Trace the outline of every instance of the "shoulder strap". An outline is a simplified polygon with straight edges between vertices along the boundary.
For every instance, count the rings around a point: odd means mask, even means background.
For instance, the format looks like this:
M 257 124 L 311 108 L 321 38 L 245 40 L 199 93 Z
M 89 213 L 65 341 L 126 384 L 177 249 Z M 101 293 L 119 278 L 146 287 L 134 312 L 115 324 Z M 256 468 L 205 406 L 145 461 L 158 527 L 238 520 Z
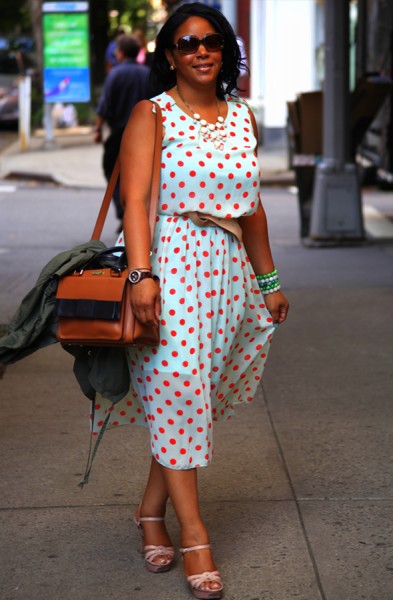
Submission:
M 153 239 L 156 219 L 157 208 L 158 204 L 161 161 L 162 131 L 162 113 L 158 102 L 152 101 L 153 107 L 153 111 L 156 115 L 155 137 L 152 176 L 149 207 L 149 223 L 151 235 L 151 239 Z M 105 193 L 91 238 L 93 240 L 99 240 L 101 236 L 113 194 L 120 172 L 120 162 L 118 156 Z
M 159 192 L 161 169 L 161 160 L 162 148 L 163 130 L 162 113 L 160 105 L 156 102 L 152 100 L 153 106 L 153 110 L 156 114 L 156 126 L 154 148 L 153 166 L 152 173 L 152 178 L 150 194 L 149 213 L 149 222 L 151 238 L 151 242 L 153 242 L 156 221 L 159 196 Z

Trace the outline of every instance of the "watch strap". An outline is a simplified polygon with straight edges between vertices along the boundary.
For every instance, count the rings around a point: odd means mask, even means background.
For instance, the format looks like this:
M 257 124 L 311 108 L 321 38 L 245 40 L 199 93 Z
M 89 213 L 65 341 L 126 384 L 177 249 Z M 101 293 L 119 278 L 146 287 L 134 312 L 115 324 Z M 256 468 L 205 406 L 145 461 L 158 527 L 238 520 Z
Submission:
M 159 279 L 156 275 L 153 275 L 151 271 L 142 271 L 138 269 L 134 269 L 129 273 L 128 277 L 129 281 L 132 285 L 134 285 L 147 278 L 151 278 L 156 281 Z

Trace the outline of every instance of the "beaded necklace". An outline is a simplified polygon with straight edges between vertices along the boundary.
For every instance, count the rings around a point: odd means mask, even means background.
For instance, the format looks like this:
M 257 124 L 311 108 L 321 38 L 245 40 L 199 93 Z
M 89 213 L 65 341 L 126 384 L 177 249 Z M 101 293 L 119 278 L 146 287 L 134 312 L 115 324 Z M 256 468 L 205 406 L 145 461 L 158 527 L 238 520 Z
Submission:
M 224 148 L 224 143 L 227 137 L 225 121 L 221 114 L 218 100 L 216 96 L 216 102 L 218 115 L 216 123 L 208 123 L 205 119 L 201 119 L 200 114 L 195 112 L 193 108 L 184 100 L 177 86 L 176 87 L 176 91 L 182 103 L 190 110 L 193 115 L 194 124 L 200 123 L 200 133 L 205 141 L 212 141 L 216 149 L 223 150 Z

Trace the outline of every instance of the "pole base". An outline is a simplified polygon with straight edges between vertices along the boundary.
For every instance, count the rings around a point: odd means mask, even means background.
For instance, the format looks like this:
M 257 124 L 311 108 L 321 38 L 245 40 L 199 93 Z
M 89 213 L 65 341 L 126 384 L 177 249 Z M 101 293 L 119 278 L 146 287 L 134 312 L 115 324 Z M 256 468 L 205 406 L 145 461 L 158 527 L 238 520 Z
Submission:
M 357 243 L 365 239 L 361 204 L 360 187 L 355 165 L 347 164 L 339 168 L 332 169 L 321 163 L 317 168 L 313 196 L 310 232 L 310 240 L 322 242 L 335 242 L 338 246 L 348 242 Z

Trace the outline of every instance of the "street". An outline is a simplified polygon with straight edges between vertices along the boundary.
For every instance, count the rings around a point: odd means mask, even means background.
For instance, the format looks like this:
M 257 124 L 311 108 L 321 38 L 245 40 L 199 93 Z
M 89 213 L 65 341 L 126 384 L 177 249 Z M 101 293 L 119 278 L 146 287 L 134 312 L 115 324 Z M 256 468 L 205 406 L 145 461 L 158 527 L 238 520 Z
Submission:
M 8 258 L 0 263 L 0 278 L 2 282 L 11 282 L 0 288 L 0 323 L 8 322 L 15 307 L 16 297 L 21 298 L 32 287 L 41 269 L 55 254 L 90 239 L 103 194 L 102 188 L 93 189 L 64 188 L 49 184 L 25 183 L 0 181 L 0 254 Z M 392 283 L 393 274 L 389 267 L 393 252 L 393 248 L 390 242 L 342 249 L 338 248 L 306 250 L 299 242 L 297 201 L 295 196 L 280 188 L 263 188 L 261 192 L 268 216 L 270 206 L 273 218 L 269 219 L 269 228 L 276 262 L 279 266 L 286 289 L 349 287 L 359 287 L 359 280 L 365 287 L 384 286 Z M 376 212 L 381 220 L 381 214 L 389 214 L 390 194 L 374 192 L 368 201 L 367 189 L 364 193 L 364 205 Z M 110 207 L 102 241 L 111 246 L 116 238 L 117 221 L 112 207 Z M 386 268 L 390 270 L 390 278 L 386 279 Z M 366 269 L 367 277 L 362 276 Z
M 16 307 L 17 297 L 20 301 L 24 294 L 33 286 L 42 267 L 54 256 L 58 253 L 90 239 L 103 195 L 103 189 L 82 189 L 78 190 L 62 188 L 51 185 L 40 185 L 24 183 L 0 182 L 0 253 L 2 257 L 0 271 L 0 280 L 9 284 L 0 286 L 0 324 L 8 321 Z M 111 207 L 109 212 L 103 240 L 109 245 L 115 241 L 117 222 Z

